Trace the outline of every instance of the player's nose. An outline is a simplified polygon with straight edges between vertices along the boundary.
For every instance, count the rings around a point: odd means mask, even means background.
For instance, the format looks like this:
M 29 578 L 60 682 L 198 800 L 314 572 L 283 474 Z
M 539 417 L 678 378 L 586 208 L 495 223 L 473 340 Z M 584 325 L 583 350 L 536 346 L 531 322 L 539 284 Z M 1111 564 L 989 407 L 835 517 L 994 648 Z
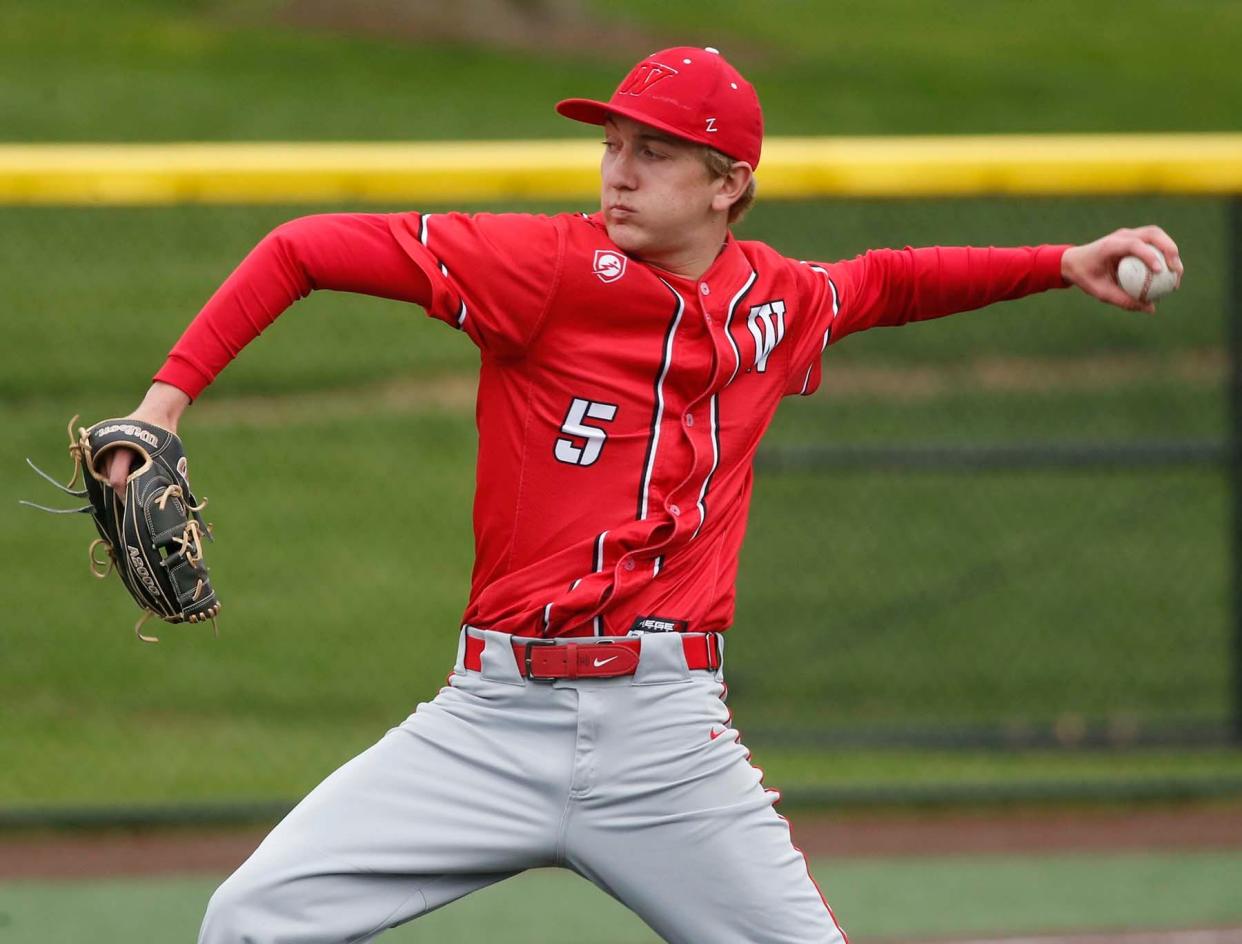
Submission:
M 634 189 L 637 184 L 637 178 L 633 161 L 626 152 L 622 152 L 611 156 L 603 163 L 602 170 L 603 182 L 606 188 L 618 191 Z

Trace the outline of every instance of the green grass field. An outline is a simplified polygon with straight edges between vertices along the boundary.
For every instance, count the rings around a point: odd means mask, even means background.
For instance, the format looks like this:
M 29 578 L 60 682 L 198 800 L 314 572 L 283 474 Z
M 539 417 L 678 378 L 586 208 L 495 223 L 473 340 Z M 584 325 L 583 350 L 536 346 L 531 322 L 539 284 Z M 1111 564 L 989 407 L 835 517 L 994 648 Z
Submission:
M 1242 78 L 1227 67 L 1242 35 L 1242 11 L 1230 0 L 1185 0 L 1175 5 L 1150 2 L 1044 0 L 1035 14 L 1024 0 L 922 2 L 907 0 L 815 4 L 777 0 L 760 5 L 733 0 L 713 4 L 709 16 L 698 3 L 648 0 L 617 6 L 595 0 L 583 6 L 600 12 L 601 39 L 570 51 L 522 53 L 336 35 L 297 29 L 280 18 L 278 0 L 137 0 L 120 7 L 95 0 L 65 0 L 53 8 L 12 0 L 0 8 L 0 136 L 7 140 L 351 139 L 544 137 L 571 133 L 549 105 L 569 95 L 608 93 L 635 58 L 657 47 L 684 43 L 717 46 L 741 63 L 764 97 L 768 133 L 805 134 L 1219 130 L 1235 128 L 1242 109 Z M 619 14 L 648 33 L 649 42 L 617 48 L 607 24 Z
M 1181 928 L 1242 923 L 1235 878 L 1242 860 L 1237 852 L 1106 855 L 981 856 L 965 858 L 881 858 L 815 862 L 814 873 L 842 925 L 855 941 L 884 937 L 940 937 L 1092 930 Z M 0 884 L 0 932 L 10 944 L 32 944 L 52 940 L 89 940 L 101 944 L 142 939 L 192 940 L 216 880 L 195 877 L 74 882 L 13 882 Z M 602 944 L 654 944 L 658 939 L 618 903 L 568 871 L 539 870 L 501 883 L 386 935 L 385 942 L 477 941 L 501 935 L 514 944 L 566 944 L 588 940 Z
M 193 408 L 182 425 L 220 540 L 208 555 L 225 604 L 221 641 L 197 630 L 168 629 L 161 647 L 141 647 L 128 632 L 133 612 L 115 583 L 97 585 L 86 573 L 87 522 L 50 520 L 15 504 L 50 494 L 20 461 L 28 454 L 54 473 L 65 466 L 62 427 L 73 412 L 91 418 L 128 412 L 188 319 L 248 248 L 284 218 L 338 207 L 20 208 L 0 212 L 0 277 L 7 290 L 0 414 L 11 434 L 0 474 L 0 561 L 4 561 L 0 750 L 0 806 L 293 798 L 435 691 L 448 668 L 469 574 L 473 442 L 470 344 L 408 305 L 337 295 L 314 296 L 283 317 Z M 1227 480 L 1211 467 L 953 475 L 863 471 L 765 474 L 757 484 L 729 658 L 734 707 L 743 730 L 848 731 L 860 726 L 998 724 L 1016 728 L 1082 718 L 1118 726 L 1223 720 L 1231 707 Z M 807 259 L 838 259 L 881 244 L 1080 242 L 1118 225 L 1160 221 L 1182 244 L 1187 283 L 1155 319 L 1126 314 L 1059 292 L 977 314 L 852 338 L 829 354 L 825 388 L 813 399 L 784 405 L 768 438 L 773 448 L 823 444 L 1219 439 L 1225 435 L 1224 306 L 1227 259 L 1222 202 L 1211 199 L 762 202 L 738 232 Z M 70 0 L 53 12 L 22 3 L 0 5 L 0 137 L 10 141 L 554 136 L 580 133 L 550 112 L 558 96 L 608 91 L 630 55 L 534 55 L 323 35 L 276 22 L 275 5 L 146 0 L 117 10 L 93 0 Z M 628 4 L 626 14 L 665 37 L 739 48 L 765 98 L 771 133 L 1219 130 L 1237 127 L 1242 79 L 1220 67 L 1242 36 L 1242 13 L 1231 2 L 1040 4 L 1048 28 L 1010 29 L 1025 4 L 836 4 L 718 5 L 709 31 L 695 5 Z M 756 755 L 778 786 L 1238 777 L 1242 756 L 1232 751 L 1026 754 L 814 752 L 759 742 Z
M 432 694 L 448 669 L 470 565 L 469 506 L 473 483 L 472 346 L 411 306 L 327 293 L 298 304 L 232 366 L 187 417 L 183 428 L 220 537 L 209 557 L 226 605 L 220 642 L 200 631 L 168 630 L 161 648 L 140 648 L 128 633 L 131 608 L 116 585 L 97 585 L 84 571 L 87 522 L 54 520 L 12 504 L 0 509 L 0 557 L 14 562 L 18 588 L 5 640 L 11 671 L 0 679 L 12 748 L 28 760 L 0 775 L 0 798 L 16 803 L 292 797 Z M 1046 725 L 1065 715 L 1125 726 L 1220 719 L 1229 711 L 1226 482 L 1215 468 L 1169 468 L 955 474 L 854 470 L 760 475 L 744 554 L 729 677 L 739 724 L 758 731 L 758 757 L 783 786 L 874 782 L 873 760 L 765 750 L 763 733 L 846 731 L 859 725 Z M 1037 240 L 1041 231 L 1087 230 L 1120 213 L 1175 219 L 1202 272 L 1153 322 L 1061 292 L 970 315 L 852 338 L 830 352 L 823 391 L 783 405 L 767 441 L 774 448 L 887 442 L 954 443 L 1208 438 L 1224 436 L 1219 209 L 1206 201 L 963 202 L 775 205 L 754 216 L 753 233 L 810 258 L 835 258 L 873 242 L 971 241 L 991 223 L 1001 242 Z M 0 221 L 21 251 L 0 263 L 12 293 L 10 359 L 0 413 L 16 432 L 0 488 L 13 498 L 51 494 L 19 461 L 26 454 L 55 472 L 65 466 L 61 428 L 72 413 L 124 414 L 196 305 L 267 227 L 303 208 L 18 211 Z M 926 780 L 975 778 L 946 754 L 906 765 Z M 1095 760 L 1074 757 L 1069 768 L 1088 778 Z M 816 214 L 842 226 L 815 232 Z M 1124 777 L 1127 762 L 1099 765 Z M 1242 768 L 1223 754 L 1224 774 Z M 1147 757 L 1131 760 L 1152 776 Z

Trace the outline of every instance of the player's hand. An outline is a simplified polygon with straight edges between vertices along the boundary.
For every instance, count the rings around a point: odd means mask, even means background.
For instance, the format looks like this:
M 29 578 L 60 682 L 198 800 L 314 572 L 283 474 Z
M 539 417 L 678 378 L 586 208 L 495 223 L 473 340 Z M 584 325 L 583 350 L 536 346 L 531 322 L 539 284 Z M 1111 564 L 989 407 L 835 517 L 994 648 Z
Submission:
M 138 408 L 126 417 L 154 424 L 175 433 L 180 416 L 190 401 L 189 397 L 178 388 L 156 381 L 149 390 Z M 106 470 L 106 478 L 120 500 L 124 502 L 127 478 L 139 453 L 127 448 L 117 448 L 109 455 Z
M 1162 253 L 1169 269 L 1175 274 L 1179 285 L 1184 270 L 1177 246 L 1164 230 L 1154 224 L 1134 229 L 1120 229 L 1091 243 L 1072 247 L 1065 252 L 1062 258 L 1062 277 L 1097 299 L 1124 309 L 1155 313 L 1155 303 L 1142 303 L 1131 297 L 1117 284 L 1116 275 L 1118 263 L 1126 255 L 1134 255 L 1142 259 L 1154 270 L 1159 266 L 1157 250 Z

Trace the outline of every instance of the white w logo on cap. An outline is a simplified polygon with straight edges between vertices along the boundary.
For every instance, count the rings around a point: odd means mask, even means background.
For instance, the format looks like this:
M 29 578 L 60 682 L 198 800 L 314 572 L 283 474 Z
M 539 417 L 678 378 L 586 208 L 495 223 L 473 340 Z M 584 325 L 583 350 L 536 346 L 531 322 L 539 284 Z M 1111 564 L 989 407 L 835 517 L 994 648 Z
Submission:
M 655 62 L 645 61 L 637 66 L 617 90 L 617 94 L 625 94 L 637 96 L 642 94 L 658 81 L 669 76 L 678 74 L 677 70 L 671 68 Z

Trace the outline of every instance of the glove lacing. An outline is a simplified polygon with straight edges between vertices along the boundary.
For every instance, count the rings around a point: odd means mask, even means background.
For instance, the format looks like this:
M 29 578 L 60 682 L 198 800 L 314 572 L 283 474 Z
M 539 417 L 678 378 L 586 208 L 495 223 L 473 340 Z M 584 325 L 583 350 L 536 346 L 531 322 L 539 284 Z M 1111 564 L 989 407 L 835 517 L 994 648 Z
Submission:
M 201 562 L 203 555 L 201 544 L 202 529 L 197 518 L 189 517 L 181 535 L 171 535 L 171 540 L 178 545 L 177 553 L 181 554 L 186 562 L 192 565 Z M 197 513 L 207 506 L 206 497 L 196 505 L 191 505 L 180 485 L 175 483 L 167 486 L 156 501 L 158 508 L 163 511 L 169 498 L 175 497 L 181 500 L 189 512 Z M 211 620 L 214 634 L 218 639 L 218 605 L 201 614 L 192 614 L 186 618 L 190 623 Z M 146 621 L 159 614 L 147 609 L 135 625 L 135 633 L 141 641 L 154 643 L 159 641 L 158 637 L 144 635 L 141 630 Z M 202 578 L 198 578 L 191 600 L 195 601 L 199 598 L 205 582 Z M 166 558 L 162 566 L 168 566 Z M 207 530 L 210 536 L 210 525 Z

